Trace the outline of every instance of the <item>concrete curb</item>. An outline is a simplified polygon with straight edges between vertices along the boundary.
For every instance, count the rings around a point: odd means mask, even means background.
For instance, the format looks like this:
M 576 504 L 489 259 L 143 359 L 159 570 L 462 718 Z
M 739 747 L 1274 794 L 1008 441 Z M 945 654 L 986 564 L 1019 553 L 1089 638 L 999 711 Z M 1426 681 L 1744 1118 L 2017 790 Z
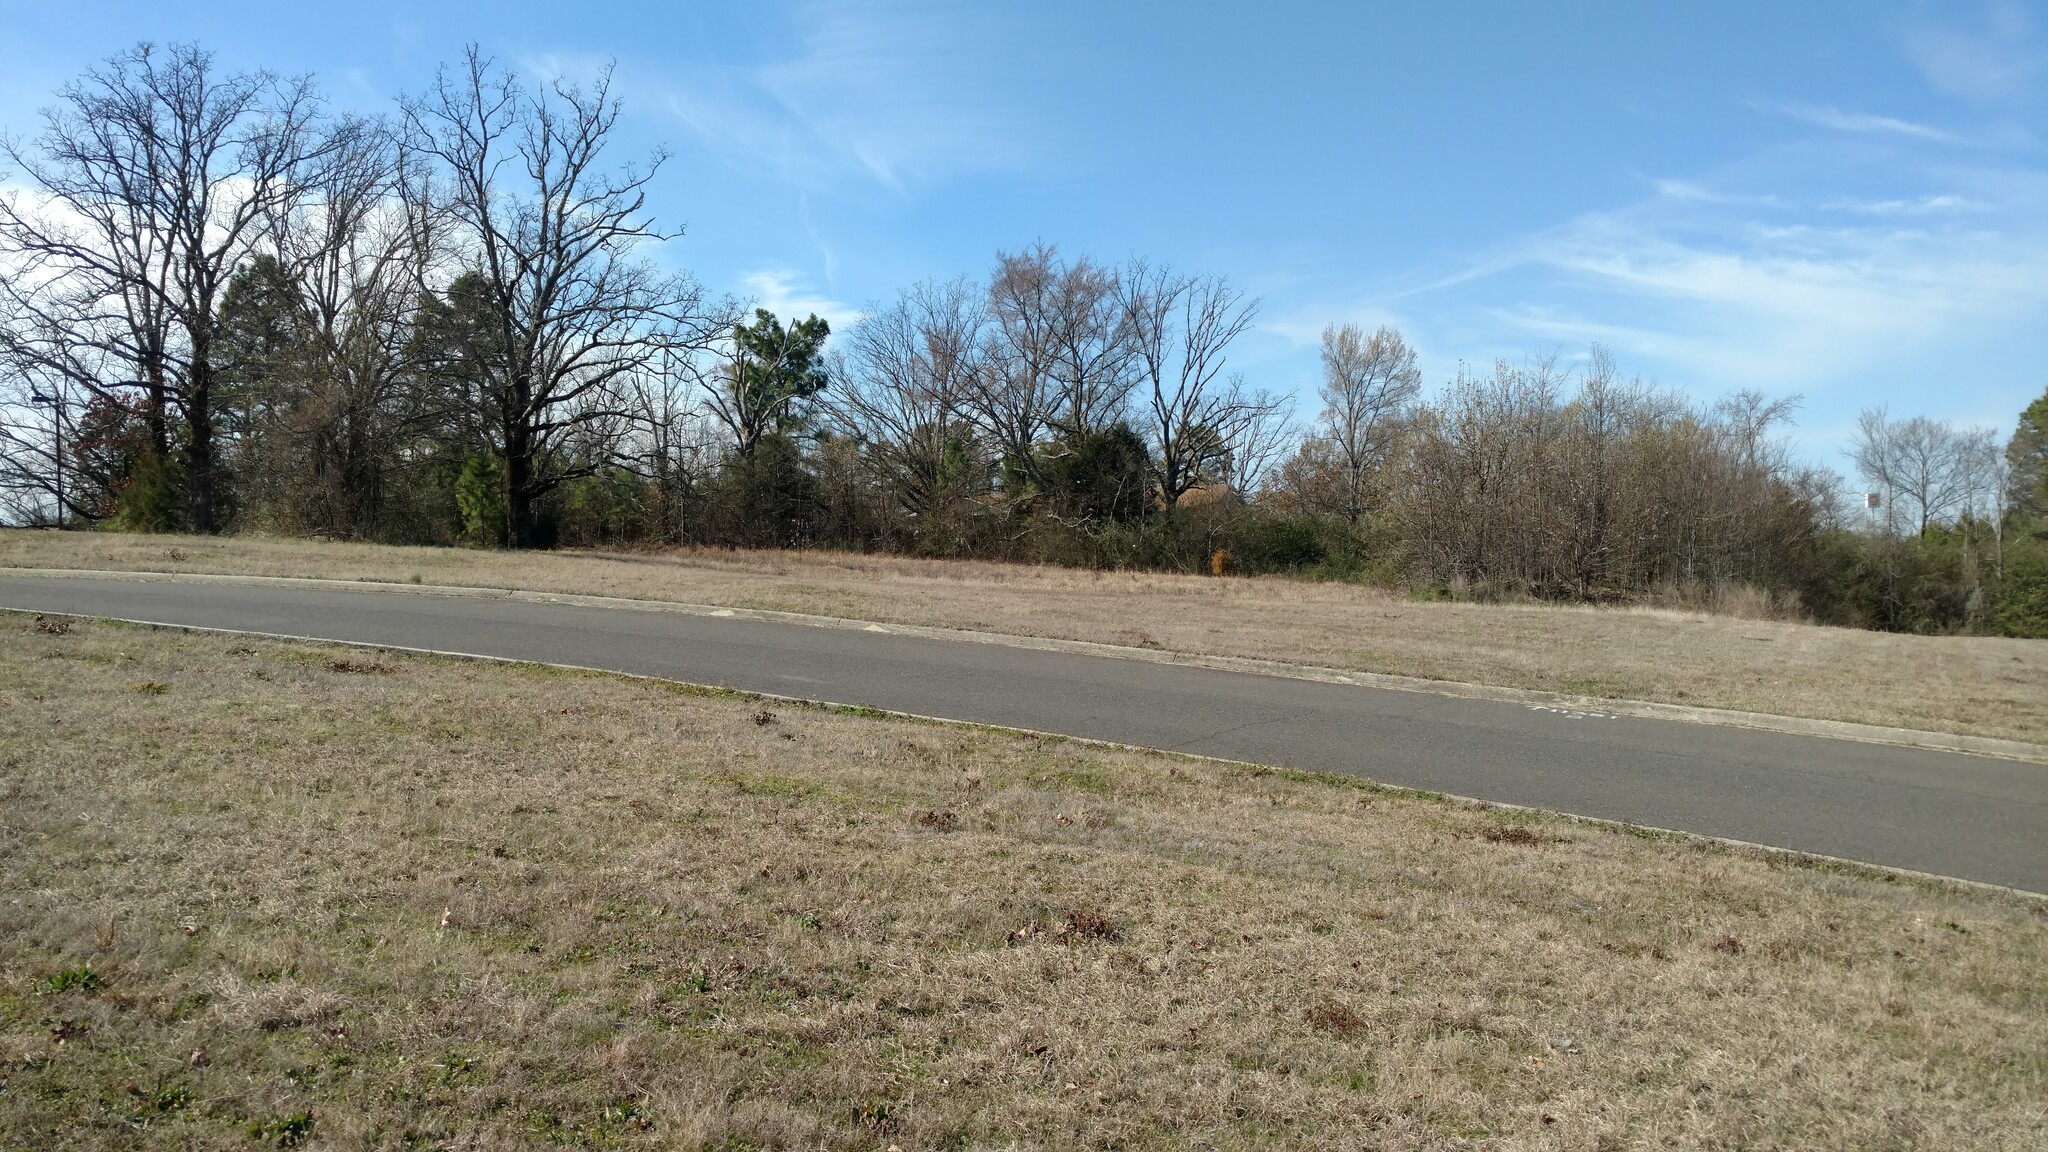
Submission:
M 1240 657 L 1204 655 L 1092 642 L 869 621 L 779 611 L 589 595 L 488 588 L 309 578 L 5 567 L 0 576 L 87 579 L 277 587 L 484 599 L 683 614 L 870 632 L 1056 652 L 1496 702 L 1589 714 L 1707 724 L 1787 734 L 1962 753 L 2048 765 L 2048 745 L 1985 737 L 1642 701 L 1605 699 L 1545 691 L 1437 680 Z

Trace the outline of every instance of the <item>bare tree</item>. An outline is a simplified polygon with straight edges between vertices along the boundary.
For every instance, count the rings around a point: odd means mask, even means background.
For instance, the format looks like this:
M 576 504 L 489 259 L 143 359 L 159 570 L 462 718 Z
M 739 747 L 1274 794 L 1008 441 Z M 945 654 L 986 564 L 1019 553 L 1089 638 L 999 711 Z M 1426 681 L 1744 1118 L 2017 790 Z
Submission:
M 1036 453 L 1050 434 L 1071 440 L 1097 432 L 1121 419 L 1131 387 L 1132 348 L 1114 273 L 1086 259 L 1064 262 L 1054 247 L 1040 243 L 1018 253 L 1000 253 L 989 287 L 991 335 L 987 357 L 991 370 L 978 379 L 969 400 L 970 411 L 999 450 L 1012 473 L 1034 484 L 1039 481 Z
M 630 378 L 659 366 L 665 348 L 708 343 L 724 323 L 706 307 L 702 289 L 688 276 L 662 274 L 633 256 L 640 243 L 675 236 L 656 228 L 644 212 L 646 187 L 665 156 L 658 152 L 647 166 L 608 172 L 598 168 L 620 112 L 606 69 L 589 88 L 559 81 L 534 92 L 471 46 L 457 70 L 442 72 L 425 95 L 401 101 L 406 149 L 439 169 L 454 259 L 477 275 L 475 296 L 487 338 L 473 342 L 483 406 L 482 430 L 503 465 L 509 539 L 517 548 L 534 546 L 535 502 L 561 484 L 601 468 L 609 453 L 592 451 L 589 436 L 631 416 L 620 391 Z
M 983 380 L 986 316 L 982 293 L 961 279 L 945 283 L 921 283 L 905 291 L 892 306 L 869 314 L 850 330 L 835 412 L 840 421 L 859 436 L 884 471 L 902 509 L 913 517 L 930 517 L 969 487 L 976 464 L 972 447 L 974 427 L 962 411 L 966 399 Z
M 91 394 L 81 382 L 97 381 L 101 374 L 96 349 L 64 328 L 26 314 L 9 294 L 0 290 L 0 500 L 5 502 L 6 519 L 15 523 L 60 525 L 100 518 L 108 478 L 80 475 L 76 450 L 78 401 Z
M 1250 402 L 1243 408 L 1223 479 L 1230 489 L 1248 499 L 1270 493 L 1282 464 L 1291 449 L 1298 445 L 1301 435 L 1293 415 L 1293 402 L 1290 396 L 1262 390 L 1246 392 Z
M 1888 533 L 1897 534 L 1896 508 L 1902 503 L 1918 535 L 1975 507 L 1991 480 L 1985 466 L 1995 447 L 1989 432 L 1920 417 L 1895 422 L 1882 407 L 1862 412 L 1850 454 L 1860 476 L 1875 491 L 1883 492 Z
M 1323 406 L 1316 433 L 1329 446 L 1340 475 L 1341 513 L 1355 525 L 1370 503 L 1373 477 L 1385 454 L 1395 423 L 1420 392 L 1421 374 L 1416 365 L 1416 355 L 1396 330 L 1382 326 L 1369 339 L 1358 325 L 1328 326 L 1322 334 L 1323 379 L 1320 392 Z
M 1489 376 L 1463 371 L 1442 399 L 1418 405 L 1401 440 L 1389 491 L 1391 516 L 1418 575 L 1455 586 L 1608 600 L 1662 588 L 1690 597 L 1745 583 L 1784 590 L 1821 570 L 1816 538 L 1832 496 L 1826 475 L 1785 467 L 1783 445 L 1768 433 L 1789 409 L 1740 394 L 1719 405 L 1695 408 L 1673 394 L 1620 378 L 1608 358 L 1597 350 L 1582 372 L 1566 374 L 1551 357 L 1520 367 L 1498 362 Z
M 652 485 L 657 503 L 653 518 L 665 540 L 682 541 L 688 529 L 686 519 L 704 481 L 715 468 L 724 447 L 725 431 L 698 401 L 717 367 L 689 348 L 666 349 L 659 370 L 633 375 L 628 384 L 628 407 L 635 417 L 631 426 L 614 451 L 614 462 Z
M 219 74 L 210 54 L 187 44 L 158 49 L 146 42 L 114 57 L 62 89 L 34 146 L 9 138 L 0 148 L 37 191 L 30 203 L 19 197 L 0 200 L 0 258 L 14 262 L 27 289 L 21 304 L 45 324 L 92 334 L 101 365 L 128 378 L 77 381 L 99 396 L 139 386 L 153 449 L 168 456 L 172 407 L 181 418 L 188 521 L 195 531 L 215 531 L 219 458 L 213 348 L 221 293 L 268 218 L 299 191 L 301 174 L 336 145 L 322 127 L 322 107 L 309 78 L 282 79 L 268 72 Z
M 350 536 L 373 534 L 381 522 L 387 493 L 407 464 L 406 448 L 451 416 L 432 393 L 419 387 L 421 346 L 415 332 L 419 288 L 436 267 L 436 215 L 423 188 L 406 189 L 395 136 L 381 123 L 349 119 L 336 125 L 334 149 L 304 175 L 303 192 L 266 224 L 263 258 L 243 270 L 243 283 L 267 274 L 290 299 L 295 340 L 282 359 L 254 379 L 234 380 L 228 410 L 244 424 L 243 484 L 259 491 L 265 484 L 291 492 L 291 498 L 273 495 L 300 527 Z M 235 288 L 221 310 L 231 343 L 241 336 Z M 229 376 L 243 375 L 230 360 Z
M 1745 389 L 1732 393 L 1713 406 L 1719 423 L 1746 467 L 1752 471 L 1765 472 L 1785 469 L 1789 464 L 1783 442 L 1772 438 L 1771 430 L 1780 424 L 1790 421 L 1804 399 L 1798 394 L 1775 399 L 1768 398 L 1758 391 Z
M 1226 478 L 1234 454 L 1247 446 L 1247 433 L 1265 431 L 1263 422 L 1274 406 L 1270 398 L 1249 392 L 1240 377 L 1222 378 L 1229 346 L 1249 328 L 1256 313 L 1257 302 L 1247 302 L 1220 277 L 1185 277 L 1135 261 L 1120 277 L 1119 291 L 1124 329 L 1144 398 L 1141 402 L 1151 438 L 1150 466 L 1162 501 L 1169 506 L 1177 505 L 1184 494 L 1201 484 Z

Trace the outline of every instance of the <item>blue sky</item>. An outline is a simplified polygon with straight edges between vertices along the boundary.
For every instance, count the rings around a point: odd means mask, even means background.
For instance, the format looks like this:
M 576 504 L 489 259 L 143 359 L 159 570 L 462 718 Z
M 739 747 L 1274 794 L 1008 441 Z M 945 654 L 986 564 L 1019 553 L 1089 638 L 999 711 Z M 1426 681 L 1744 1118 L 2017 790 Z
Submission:
M 338 103 L 371 111 L 422 85 L 469 40 L 534 75 L 583 75 L 612 59 L 628 113 L 621 160 L 662 142 L 674 149 L 652 207 L 688 235 L 662 251 L 715 289 L 843 320 L 910 281 L 985 270 L 996 251 L 1043 239 L 1109 260 L 1133 254 L 1229 276 L 1264 305 L 1234 364 L 1264 387 L 1312 392 L 1317 332 L 1329 321 L 1397 324 L 1419 348 L 1432 386 L 1471 363 L 1607 344 L 1627 371 L 1706 400 L 1741 386 L 1805 396 L 1796 435 L 1807 456 L 1837 466 L 1849 423 L 1868 404 L 2009 428 L 2015 412 L 2048 385 L 2048 3 L 1377 4 L 527 4 L 0 3 L 0 125 L 21 133 L 57 84 L 135 39 L 199 40 L 230 66 L 316 72 Z

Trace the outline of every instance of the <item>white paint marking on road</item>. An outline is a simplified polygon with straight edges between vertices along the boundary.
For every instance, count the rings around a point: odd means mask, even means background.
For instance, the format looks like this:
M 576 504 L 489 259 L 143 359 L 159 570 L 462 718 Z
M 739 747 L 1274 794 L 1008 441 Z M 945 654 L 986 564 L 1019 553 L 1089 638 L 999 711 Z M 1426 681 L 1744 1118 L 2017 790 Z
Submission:
M 1569 719 L 1617 719 L 1616 715 L 1592 711 L 1556 707 L 1534 704 L 1526 706 L 1531 710 L 1548 712 L 1564 716 Z
M 719 609 L 708 613 L 708 616 L 729 618 L 735 616 L 735 612 L 729 609 Z

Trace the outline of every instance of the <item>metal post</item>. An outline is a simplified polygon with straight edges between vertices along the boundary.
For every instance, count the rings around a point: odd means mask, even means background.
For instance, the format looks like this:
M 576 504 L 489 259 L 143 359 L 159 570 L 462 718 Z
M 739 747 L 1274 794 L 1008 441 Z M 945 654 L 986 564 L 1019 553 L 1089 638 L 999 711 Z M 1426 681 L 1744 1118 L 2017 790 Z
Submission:
M 32 402 L 50 404 L 53 412 L 54 442 L 54 453 L 57 526 L 60 531 L 66 527 L 67 511 L 65 499 L 63 455 L 63 423 L 64 409 L 61 393 L 47 395 L 31 389 Z

